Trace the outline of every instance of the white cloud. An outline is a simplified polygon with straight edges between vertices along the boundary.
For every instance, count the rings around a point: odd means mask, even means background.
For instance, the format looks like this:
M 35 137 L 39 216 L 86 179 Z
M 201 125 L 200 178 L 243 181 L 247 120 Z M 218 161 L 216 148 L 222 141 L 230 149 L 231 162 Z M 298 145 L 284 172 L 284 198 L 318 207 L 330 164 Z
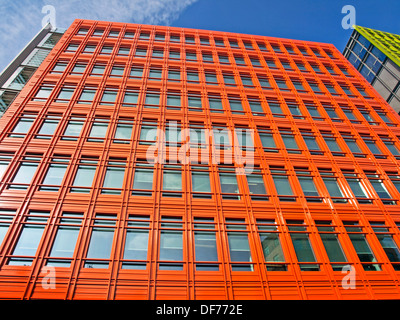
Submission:
M 22 0 L 16 1 L 0 0 L 0 37 L 2 40 L 0 43 L 0 72 L 32 38 L 41 28 L 41 21 L 45 15 L 41 12 L 43 5 L 51 5 L 55 7 L 56 13 L 56 21 L 57 27 L 66 28 L 72 23 L 74 19 L 85 19 L 109 21 L 138 23 L 158 25 L 169 25 L 180 16 L 183 10 L 198 0 L 84 0 L 72 0 L 68 1 L 62 0 L 49 0 L 45 1 L 41 0 Z

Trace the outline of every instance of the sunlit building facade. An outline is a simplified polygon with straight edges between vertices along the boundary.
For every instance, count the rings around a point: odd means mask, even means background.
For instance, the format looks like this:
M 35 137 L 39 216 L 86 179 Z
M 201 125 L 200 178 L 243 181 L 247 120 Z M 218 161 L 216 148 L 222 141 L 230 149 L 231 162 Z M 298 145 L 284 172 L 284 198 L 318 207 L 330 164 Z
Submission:
M 400 118 L 332 44 L 212 31 L 75 19 L 0 120 L 0 299 L 180 299 L 185 300 L 216 299 L 400 299 L 400 205 Z

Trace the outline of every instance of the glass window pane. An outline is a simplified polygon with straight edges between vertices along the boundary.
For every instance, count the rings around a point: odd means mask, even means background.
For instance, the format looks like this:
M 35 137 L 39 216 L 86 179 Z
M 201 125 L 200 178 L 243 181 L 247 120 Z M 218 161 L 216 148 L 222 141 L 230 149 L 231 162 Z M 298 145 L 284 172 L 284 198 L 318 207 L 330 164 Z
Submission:
M 192 186 L 193 192 L 205 192 L 209 193 L 211 192 L 210 181 L 209 173 L 207 172 L 192 172 Z
M 203 232 L 195 232 L 195 253 L 196 261 L 218 261 L 218 256 L 216 244 L 216 238 L 215 233 Z
M 182 191 L 182 179 L 181 172 L 179 171 L 164 171 L 163 176 L 163 190 L 168 191 Z
M 148 243 L 149 233 L 147 230 L 138 230 L 128 229 L 127 231 L 126 238 L 125 242 L 124 255 L 123 259 L 134 260 L 147 260 Z
M 94 228 L 91 237 L 88 251 L 87 258 L 92 259 L 109 259 L 110 257 L 112 246 L 114 234 L 114 229 L 110 228 Z
M 153 170 L 149 169 L 136 169 L 135 172 L 134 178 L 133 189 L 137 189 L 152 190 L 153 180 Z
M 274 175 L 273 178 L 278 195 L 293 195 L 293 193 L 288 177 L 284 176 L 280 176 Z
M 162 230 L 160 237 L 160 250 L 159 259 L 169 261 L 183 261 L 183 235 L 181 231 L 172 231 Z
M 76 243 L 79 233 L 79 228 L 73 227 L 59 227 L 51 250 L 50 257 L 61 257 L 72 258 L 75 248 Z
M 260 233 L 260 239 L 264 255 L 264 258 L 266 262 L 285 262 L 285 258 L 282 250 L 281 245 L 279 238 L 279 234 L 277 233 Z
M 347 260 L 345 256 L 343 251 L 336 234 L 320 234 L 323 243 L 327 254 L 330 261 L 333 262 L 347 262 Z
M 94 176 L 96 171 L 96 167 L 94 166 L 79 166 L 73 184 L 73 186 L 87 187 L 91 187 L 92 185 Z

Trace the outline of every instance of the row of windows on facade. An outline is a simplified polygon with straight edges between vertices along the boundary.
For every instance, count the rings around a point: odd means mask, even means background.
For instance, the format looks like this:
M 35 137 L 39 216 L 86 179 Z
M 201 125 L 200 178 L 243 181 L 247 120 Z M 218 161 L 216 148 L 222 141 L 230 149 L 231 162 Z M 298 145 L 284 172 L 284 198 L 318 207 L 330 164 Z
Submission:
M 357 86 L 352 90 L 348 83 L 323 81 L 323 87 L 316 78 L 303 80 L 296 77 L 291 77 L 289 81 L 279 76 L 269 77 L 257 73 L 257 78 L 253 78 L 250 73 L 241 72 L 237 75 L 231 72 L 223 71 L 220 81 L 216 72 L 211 70 L 205 70 L 204 75 L 204 79 L 201 80 L 201 74 L 199 70 L 191 69 L 186 71 L 184 79 L 180 68 L 172 67 L 165 71 L 159 66 L 151 66 L 148 71 L 142 66 L 138 65 L 132 66 L 125 74 L 126 65 L 115 64 L 111 67 L 101 63 L 92 65 L 89 76 L 100 77 L 104 77 L 106 68 L 109 69 L 106 74 L 111 78 L 117 78 L 127 77 L 130 79 L 141 79 L 145 78 L 155 81 L 160 81 L 165 78 L 167 81 L 178 82 L 185 80 L 192 84 L 203 82 L 209 85 L 216 85 L 220 83 L 228 87 L 235 87 L 241 84 L 246 88 L 254 88 L 259 85 L 263 90 L 268 90 L 272 89 L 271 80 L 275 81 L 275 87 L 281 91 L 293 90 L 302 93 L 311 92 L 320 95 L 327 93 L 335 96 L 344 95 L 352 97 L 359 95 L 368 98 L 369 96 L 361 86 Z M 82 75 L 88 67 L 84 62 L 76 63 L 70 73 L 72 75 Z M 64 72 L 68 64 L 67 62 L 57 62 L 51 73 L 60 73 Z M 338 91 L 339 86 L 343 92 Z
M 98 92 L 98 88 L 94 86 L 85 86 L 79 90 L 72 84 L 61 87 L 55 95 L 53 101 L 59 103 L 68 103 L 75 97 L 77 104 L 92 104 L 98 99 L 100 105 L 109 106 L 115 106 L 120 98 L 122 107 L 136 107 L 143 101 L 144 108 L 153 109 L 165 105 L 168 110 L 181 110 L 186 104 L 188 111 L 199 112 L 203 112 L 207 101 L 210 112 L 217 113 L 224 113 L 224 104 L 228 104 L 231 113 L 240 115 L 246 113 L 247 107 L 241 96 L 228 94 L 228 99 L 223 99 L 219 93 L 211 93 L 206 97 L 199 92 L 190 91 L 183 97 L 180 92 L 173 90 L 169 90 L 163 95 L 159 89 L 148 89 L 145 93 L 141 94 L 139 88 L 128 88 L 123 91 L 123 97 L 119 98 L 120 92 L 117 87 L 106 87 L 102 92 Z M 364 120 L 376 126 L 380 120 L 391 126 L 397 126 L 380 107 L 373 107 L 376 117 L 368 110 L 366 106 L 357 105 L 357 110 L 361 113 L 362 117 L 358 118 L 350 107 L 343 104 L 338 108 L 323 102 L 323 108 L 326 112 L 326 116 L 322 115 L 317 106 L 313 101 L 304 100 L 305 108 L 314 120 L 321 120 L 328 118 L 335 122 L 342 122 L 343 118 L 337 114 L 337 110 L 342 110 L 347 119 L 354 123 L 360 123 Z M 265 97 L 268 104 L 268 109 L 261 100 L 259 96 L 247 95 L 247 101 L 248 107 L 254 116 L 266 116 L 266 109 L 276 117 L 285 117 L 289 114 L 298 119 L 304 119 L 307 115 L 306 111 L 294 100 L 287 100 L 287 107 L 289 112 L 285 111 L 282 104 L 276 99 Z M 31 100 L 45 102 L 53 94 L 54 84 L 44 84 L 39 89 Z M 347 94 L 352 93 L 343 88 Z
M 272 219 L 257 219 L 257 233 L 251 233 L 245 219 L 225 218 L 224 231 L 217 230 L 214 218 L 193 217 L 191 232 L 186 230 L 186 224 L 180 216 L 162 216 L 156 229 L 157 223 L 151 221 L 150 216 L 142 215 L 129 215 L 123 230 L 117 228 L 117 214 L 97 214 L 91 223 L 89 244 L 85 253 L 83 268 L 109 268 L 113 251 L 121 250 L 121 268 L 126 269 L 147 270 L 149 261 L 149 246 L 157 248 L 157 261 L 159 270 L 184 270 L 184 266 L 187 262 L 187 251 L 192 249 L 196 271 L 220 271 L 222 266 L 220 237 L 226 237 L 231 271 L 254 271 L 256 250 L 262 250 L 264 257 L 264 265 L 267 271 L 287 271 L 290 264 L 297 263 L 301 271 L 319 271 L 322 259 L 315 254 L 314 245 L 322 243 L 318 250 L 325 249 L 324 255 L 328 258 L 333 271 L 341 271 L 347 266 L 360 263 L 365 271 L 382 271 L 382 261 L 378 261 L 373 250 L 383 250 L 395 271 L 400 271 L 400 252 L 393 235 L 399 230 L 394 231 L 382 221 L 369 221 L 373 234 L 367 233 L 366 228 L 357 221 L 342 221 L 346 234 L 340 234 L 338 226 L 328 220 L 314 221 L 318 234 L 311 235 L 310 228 L 303 220 L 286 220 L 286 225 L 281 227 Z M 82 232 L 84 215 L 80 213 L 64 212 L 57 222 L 57 231 L 45 259 L 47 265 L 59 267 L 70 267 L 79 246 L 79 237 Z M 25 217 L 23 228 L 11 253 L 7 256 L 6 264 L 11 265 L 30 266 L 34 260 L 44 232 L 48 225 L 50 212 L 31 210 Z M 15 215 L 15 211 L 2 209 L 0 213 L 0 244 L 4 238 Z M 123 248 L 115 248 L 114 243 L 117 232 L 123 232 Z M 372 250 L 369 241 L 375 236 L 382 247 Z M 288 250 L 294 250 L 297 260 L 289 263 L 286 257 Z M 359 260 L 350 262 L 347 255 L 356 253 Z M 192 247 L 188 248 L 189 233 L 193 233 Z M 159 243 L 154 244 L 154 233 L 158 233 Z M 345 240 L 347 244 L 344 251 L 342 244 Z
M 327 130 L 320 130 L 318 135 L 309 129 L 298 129 L 298 133 L 291 128 L 279 127 L 279 134 L 267 126 L 259 126 L 254 130 L 242 125 L 236 127 L 232 130 L 222 123 L 213 122 L 211 130 L 207 130 L 202 122 L 189 122 L 188 128 L 182 128 L 181 121 L 171 120 L 166 122 L 163 129 L 155 119 L 143 119 L 140 125 L 140 131 L 137 138 L 139 145 L 148 146 L 157 146 L 161 143 L 165 146 L 180 149 L 186 146 L 197 152 L 188 151 L 192 154 L 209 154 L 209 149 L 222 152 L 226 155 L 241 150 L 245 152 L 255 152 L 255 141 L 260 141 L 263 151 L 267 153 L 280 151 L 279 145 L 283 146 L 285 151 L 291 154 L 299 154 L 303 152 L 308 152 L 312 155 L 324 155 L 328 150 L 334 156 L 341 156 L 351 155 L 364 159 L 370 151 L 377 159 L 385 159 L 392 156 L 400 160 L 400 151 L 397 140 L 381 133 L 377 138 L 367 134 L 360 134 L 360 138 L 347 131 L 340 131 L 340 135 Z M 88 121 L 85 115 L 75 114 L 68 118 L 66 126 L 59 138 L 65 141 L 76 141 L 83 138 L 89 142 L 103 143 L 108 139 L 117 144 L 130 144 L 134 141 L 135 129 L 134 118 L 121 117 L 113 124 L 108 117 L 95 117 Z M 53 113 L 45 117 L 32 136 L 37 139 L 52 139 L 62 120 L 62 115 Z M 36 122 L 37 115 L 33 113 L 26 113 L 21 116 L 8 136 L 14 138 L 23 138 L 29 133 Z M 84 133 L 85 122 L 89 122 L 89 132 Z M 201 153 L 198 149 L 204 149 Z
M 268 68 L 273 70 L 276 69 L 281 68 L 287 71 L 295 71 L 294 65 L 302 72 L 308 72 L 313 71 L 319 74 L 326 73 L 333 75 L 341 74 L 335 69 L 335 65 L 344 75 L 349 76 L 347 69 L 344 65 L 332 64 L 327 62 L 323 63 L 320 61 L 308 61 L 307 64 L 304 60 L 294 59 L 293 65 L 290 60 L 280 57 L 282 58 L 276 60 L 272 57 L 263 56 L 263 58 Z M 150 50 L 146 47 L 141 46 L 136 48 L 134 56 L 136 58 L 143 58 L 150 56 L 155 59 L 164 59 L 166 49 L 162 48 L 154 48 Z M 238 66 L 247 66 L 246 57 L 242 54 L 233 54 L 233 60 L 230 60 L 229 55 L 221 52 L 216 54 L 218 58 L 215 62 L 225 65 L 233 63 Z M 192 50 L 186 50 L 183 58 L 188 62 L 192 62 L 199 61 L 197 52 Z M 203 51 L 200 54 L 202 62 L 208 64 L 214 62 L 213 52 Z M 169 59 L 174 60 L 181 60 L 181 51 L 178 49 L 167 49 Z M 122 57 L 130 55 L 131 48 L 126 46 L 120 46 L 115 54 Z M 258 68 L 262 67 L 261 60 L 255 56 L 249 56 L 249 61 L 251 66 Z M 99 52 L 100 55 L 109 55 L 113 53 L 114 47 L 104 45 Z M 96 45 L 86 45 L 81 52 L 83 54 L 93 54 L 96 50 Z M 66 52 L 75 52 L 79 49 L 79 44 L 72 44 L 67 47 Z M 321 63 L 325 67 L 326 71 L 320 67 Z
M 348 51 L 346 54 L 350 62 L 358 69 L 362 65 L 360 72 L 367 80 L 371 83 L 375 77 L 379 72 L 383 64 L 386 60 L 386 55 L 379 50 L 376 46 L 372 45 L 366 38 L 359 34 L 356 41 L 355 38 L 347 49 Z
M 323 49 L 294 45 L 280 45 L 278 42 L 274 43 L 270 41 L 266 42 L 260 40 L 256 42 L 256 47 L 254 42 L 250 40 L 226 39 L 223 37 L 214 36 L 212 37 L 215 47 L 224 47 L 228 45 L 233 49 L 238 49 L 253 50 L 258 47 L 258 49 L 264 52 L 273 51 L 276 53 L 287 53 L 291 55 L 299 53 L 306 56 L 313 54 L 319 58 L 324 57 L 336 58 L 332 51 L 329 49 Z M 185 44 L 190 45 L 196 44 L 197 35 L 185 35 L 184 40 Z M 200 45 L 204 46 L 208 46 L 212 45 L 209 37 L 201 36 L 198 39 Z M 154 36 L 155 43 L 160 42 L 164 42 L 166 39 L 165 34 L 157 31 Z M 150 39 L 152 33 L 144 31 L 139 33 L 138 40 L 142 40 L 146 41 Z M 125 31 L 121 38 L 130 40 L 135 39 L 135 31 Z M 170 43 L 179 43 L 181 39 L 180 35 L 176 33 L 172 33 L 169 37 Z M 120 36 L 120 30 L 109 30 L 107 36 L 110 38 L 116 38 Z M 78 36 L 86 36 L 89 31 L 89 28 L 80 28 L 76 34 Z M 95 29 L 91 35 L 93 37 L 99 37 L 103 36 L 104 30 L 100 29 Z M 324 56 L 325 53 L 328 56 Z
M 355 198 L 361 204 L 373 204 L 375 200 L 380 199 L 383 204 L 392 205 L 397 204 L 398 194 L 394 190 L 400 191 L 400 175 L 396 172 L 386 172 L 387 178 L 373 170 L 365 170 L 362 174 L 350 169 L 341 169 L 342 178 L 338 178 L 336 173 L 329 169 L 319 167 L 318 176 L 306 167 L 294 167 L 294 174 L 289 172 L 284 166 L 269 166 L 270 173 L 269 177 L 273 185 L 266 187 L 264 176 L 260 167 L 254 164 L 244 166 L 241 171 L 231 164 L 218 164 L 217 176 L 211 173 L 208 165 L 196 163 L 190 165 L 190 172 L 185 172 L 183 164 L 168 162 L 164 164 L 158 169 L 154 163 L 150 163 L 143 159 L 139 159 L 132 168 L 127 167 L 127 159 L 117 158 L 109 158 L 105 166 L 100 167 L 98 157 L 81 157 L 76 165 L 70 165 L 70 157 L 63 155 L 55 155 L 47 165 L 42 163 L 41 155 L 33 154 L 28 154 L 19 161 L 17 169 L 11 179 L 6 183 L 8 190 L 26 190 L 38 171 L 38 167 L 46 166 L 46 172 L 42 180 L 37 186 L 40 191 L 58 192 L 62 186 L 67 186 L 70 193 L 88 193 L 92 191 L 94 182 L 99 180 L 95 177 L 102 177 L 101 194 L 121 195 L 125 184 L 129 179 L 128 175 L 133 175 L 133 183 L 129 191 L 134 196 L 153 196 L 155 191 L 155 186 L 154 182 L 158 177 L 162 178 L 161 193 L 163 197 L 169 197 L 182 198 L 186 188 L 190 188 L 192 198 L 211 199 L 214 193 L 218 192 L 222 195 L 222 199 L 235 200 L 242 200 L 244 194 L 249 194 L 252 200 L 261 201 L 268 201 L 274 192 L 280 201 L 293 202 L 297 201 L 301 192 L 308 202 L 325 202 L 329 200 L 335 203 L 346 203 Z M 4 175 L 12 159 L 12 154 L 2 154 L 0 160 L 0 175 Z M 190 179 L 190 186 L 185 185 L 186 178 Z M 219 191 L 216 185 L 213 181 L 219 181 Z M 71 176 L 75 177 L 69 182 L 67 178 Z M 243 189 L 246 183 L 247 190 Z

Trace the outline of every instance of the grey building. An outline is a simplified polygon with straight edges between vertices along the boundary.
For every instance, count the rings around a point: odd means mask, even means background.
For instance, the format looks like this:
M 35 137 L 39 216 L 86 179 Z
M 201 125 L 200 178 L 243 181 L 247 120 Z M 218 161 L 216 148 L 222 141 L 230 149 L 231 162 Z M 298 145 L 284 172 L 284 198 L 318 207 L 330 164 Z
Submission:
M 389 104 L 397 113 L 400 113 L 400 36 L 395 34 L 358 26 L 356 26 L 345 48 L 343 54 L 360 73 L 367 79 L 377 91 Z
M 46 24 L 34 37 L 10 63 L 2 72 L 0 75 L 0 118 L 31 77 L 59 40 L 65 31 L 64 29 L 54 28 L 49 24 Z

